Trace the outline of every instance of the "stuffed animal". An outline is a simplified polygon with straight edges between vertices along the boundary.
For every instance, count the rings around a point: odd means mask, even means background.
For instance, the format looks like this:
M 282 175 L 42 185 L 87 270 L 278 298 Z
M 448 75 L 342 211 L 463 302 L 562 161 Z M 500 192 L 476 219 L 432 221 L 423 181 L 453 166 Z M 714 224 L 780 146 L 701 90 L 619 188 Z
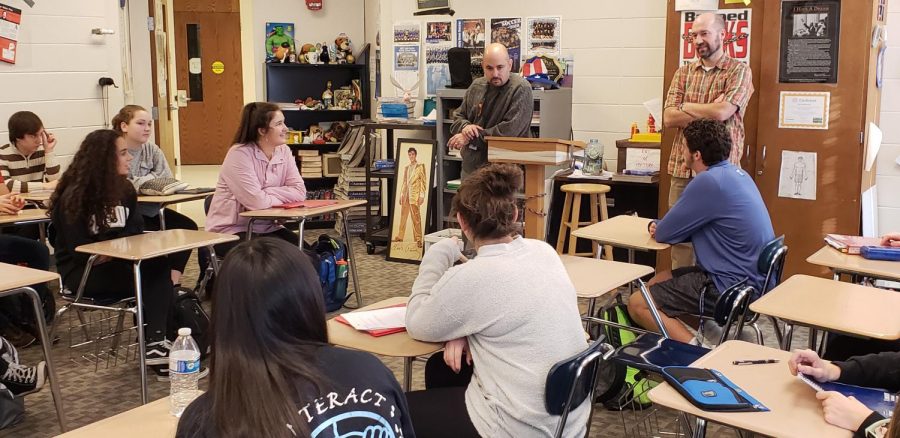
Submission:
M 324 137 L 327 142 L 341 142 L 346 134 L 349 126 L 345 123 L 341 122 L 337 122 L 332 125 L 330 129 L 324 133 Z
M 309 63 L 309 59 L 307 54 L 311 51 L 315 51 L 315 45 L 307 43 L 302 46 L 298 57 L 297 58 L 299 63 L 305 63 L 303 64 Z
M 335 40 L 336 58 L 338 64 L 354 63 L 355 59 L 352 53 L 352 43 L 349 38 L 345 33 L 341 33 Z

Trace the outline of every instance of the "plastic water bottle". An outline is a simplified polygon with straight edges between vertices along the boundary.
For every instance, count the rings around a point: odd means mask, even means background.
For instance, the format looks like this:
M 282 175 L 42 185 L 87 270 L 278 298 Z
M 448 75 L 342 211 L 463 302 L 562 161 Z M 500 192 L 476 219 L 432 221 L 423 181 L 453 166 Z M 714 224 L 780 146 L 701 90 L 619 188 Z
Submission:
M 200 359 L 201 353 L 198 346 L 191 336 L 191 328 L 179 328 L 178 336 L 170 351 L 169 358 L 170 404 L 170 411 L 172 415 L 179 417 L 187 406 L 199 395 L 198 384 L 200 369 Z
M 348 262 L 343 259 L 341 259 L 336 262 L 336 286 L 335 295 L 338 300 L 343 300 L 346 296 L 348 285 L 348 272 L 349 266 Z

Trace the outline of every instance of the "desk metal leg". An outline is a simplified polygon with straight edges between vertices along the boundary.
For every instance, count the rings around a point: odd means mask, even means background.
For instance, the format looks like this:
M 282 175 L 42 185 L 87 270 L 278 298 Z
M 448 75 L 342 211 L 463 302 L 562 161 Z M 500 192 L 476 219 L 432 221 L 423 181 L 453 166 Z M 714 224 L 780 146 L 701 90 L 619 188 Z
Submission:
M 306 218 L 304 217 L 300 219 L 299 224 L 299 229 L 298 233 L 299 237 L 298 246 L 302 251 L 303 247 L 304 239 L 304 234 Z M 349 243 L 348 241 L 348 245 L 349 247 Z
M 404 357 L 404 379 L 403 388 L 404 392 L 409 392 L 411 388 L 412 378 L 412 365 L 415 357 Z
M 666 338 L 670 337 L 669 336 L 660 316 L 654 301 L 645 283 L 640 279 L 637 280 L 641 292 L 659 329 L 661 334 Z
M 247 241 L 251 240 L 253 232 L 253 223 L 255 222 L 255 218 L 250 218 L 248 221 L 247 227 L 246 238 Z
M 818 330 L 812 327 L 809 327 L 808 348 L 814 351 L 819 351 L 818 344 Z
M 630 264 L 634 264 L 635 262 L 635 250 L 630 248 L 627 250 L 628 256 L 628 263 Z M 629 293 L 634 293 L 634 286 L 633 282 L 629 284 Z
M 60 426 L 61 432 L 66 432 L 67 428 L 62 399 L 56 369 L 53 363 L 51 351 L 52 343 L 47 331 L 44 320 L 40 297 L 36 291 L 30 287 L 25 287 L 21 288 L 0 292 L 0 297 L 9 296 L 21 293 L 27 295 L 32 303 L 32 307 L 37 324 L 47 372 L 49 375 L 51 391 Z
M 789 322 L 785 322 L 785 326 L 784 333 L 781 346 L 782 350 L 786 351 L 790 351 L 793 331 L 793 324 Z
M 42 222 L 38 224 L 39 232 L 39 238 L 41 242 L 45 245 L 47 244 L 47 240 L 46 223 Z
M 146 361 L 146 347 L 143 310 L 141 277 L 140 266 L 141 260 L 134 261 L 133 267 L 135 286 L 136 308 L 136 313 L 138 337 L 139 348 L 138 353 L 140 367 L 141 381 L 141 394 L 142 404 L 148 404 L 148 393 Z
M 218 276 L 219 272 L 219 261 L 216 255 L 215 248 L 214 250 L 214 245 L 210 245 L 206 248 L 208 248 L 210 255 L 210 261 L 212 265 L 214 275 Z
M 704 418 L 696 417 L 695 422 L 695 429 L 693 430 L 692 437 L 695 438 L 704 438 L 706 435 L 706 430 L 707 422 Z
M 357 306 L 361 308 L 363 303 L 358 279 L 356 263 L 355 257 L 353 255 L 353 251 L 346 210 L 340 215 L 342 216 L 344 236 L 347 249 L 347 256 L 350 263 L 350 267 L 354 288 L 354 292 L 357 297 Z
M 161 206 L 159 210 L 160 231 L 166 231 L 165 214 L 164 216 L 165 207 Z

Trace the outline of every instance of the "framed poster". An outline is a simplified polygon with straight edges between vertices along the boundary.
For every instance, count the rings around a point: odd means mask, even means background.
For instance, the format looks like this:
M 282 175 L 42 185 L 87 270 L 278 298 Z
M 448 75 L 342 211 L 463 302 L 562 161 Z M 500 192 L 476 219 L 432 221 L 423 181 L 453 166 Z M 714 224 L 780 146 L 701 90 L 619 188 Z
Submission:
M 265 36 L 266 58 L 267 62 L 281 58 L 280 54 L 284 51 L 290 51 L 287 53 L 296 53 L 294 35 L 295 29 L 293 23 L 285 23 L 267 22 L 265 25 Z
M 814 129 L 827 130 L 829 125 L 830 107 L 830 92 L 781 91 L 779 102 L 779 128 L 796 129 Z
M 838 69 L 840 21 L 840 0 L 794 0 L 781 3 L 781 20 L 779 83 L 837 83 Z
M 15 64 L 16 60 L 19 27 L 21 22 L 21 10 L 4 4 L 0 4 L 0 61 L 12 64 Z
M 414 263 L 419 263 L 424 253 L 424 237 L 431 206 L 430 197 L 433 184 L 433 176 L 436 142 L 432 140 L 412 139 L 397 139 L 397 176 L 390 222 L 390 239 L 386 260 Z

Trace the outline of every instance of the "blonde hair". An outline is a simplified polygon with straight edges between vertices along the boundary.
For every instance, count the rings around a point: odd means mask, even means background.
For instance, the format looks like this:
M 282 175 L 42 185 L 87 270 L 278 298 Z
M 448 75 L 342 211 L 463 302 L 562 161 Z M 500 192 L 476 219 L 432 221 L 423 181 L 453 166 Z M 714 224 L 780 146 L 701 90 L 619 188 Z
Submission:
M 129 124 L 131 120 L 133 120 L 137 112 L 141 111 L 148 112 L 144 107 L 137 105 L 126 105 L 114 116 L 111 122 L 113 129 L 121 135 L 125 133 L 121 130 L 121 123 Z

